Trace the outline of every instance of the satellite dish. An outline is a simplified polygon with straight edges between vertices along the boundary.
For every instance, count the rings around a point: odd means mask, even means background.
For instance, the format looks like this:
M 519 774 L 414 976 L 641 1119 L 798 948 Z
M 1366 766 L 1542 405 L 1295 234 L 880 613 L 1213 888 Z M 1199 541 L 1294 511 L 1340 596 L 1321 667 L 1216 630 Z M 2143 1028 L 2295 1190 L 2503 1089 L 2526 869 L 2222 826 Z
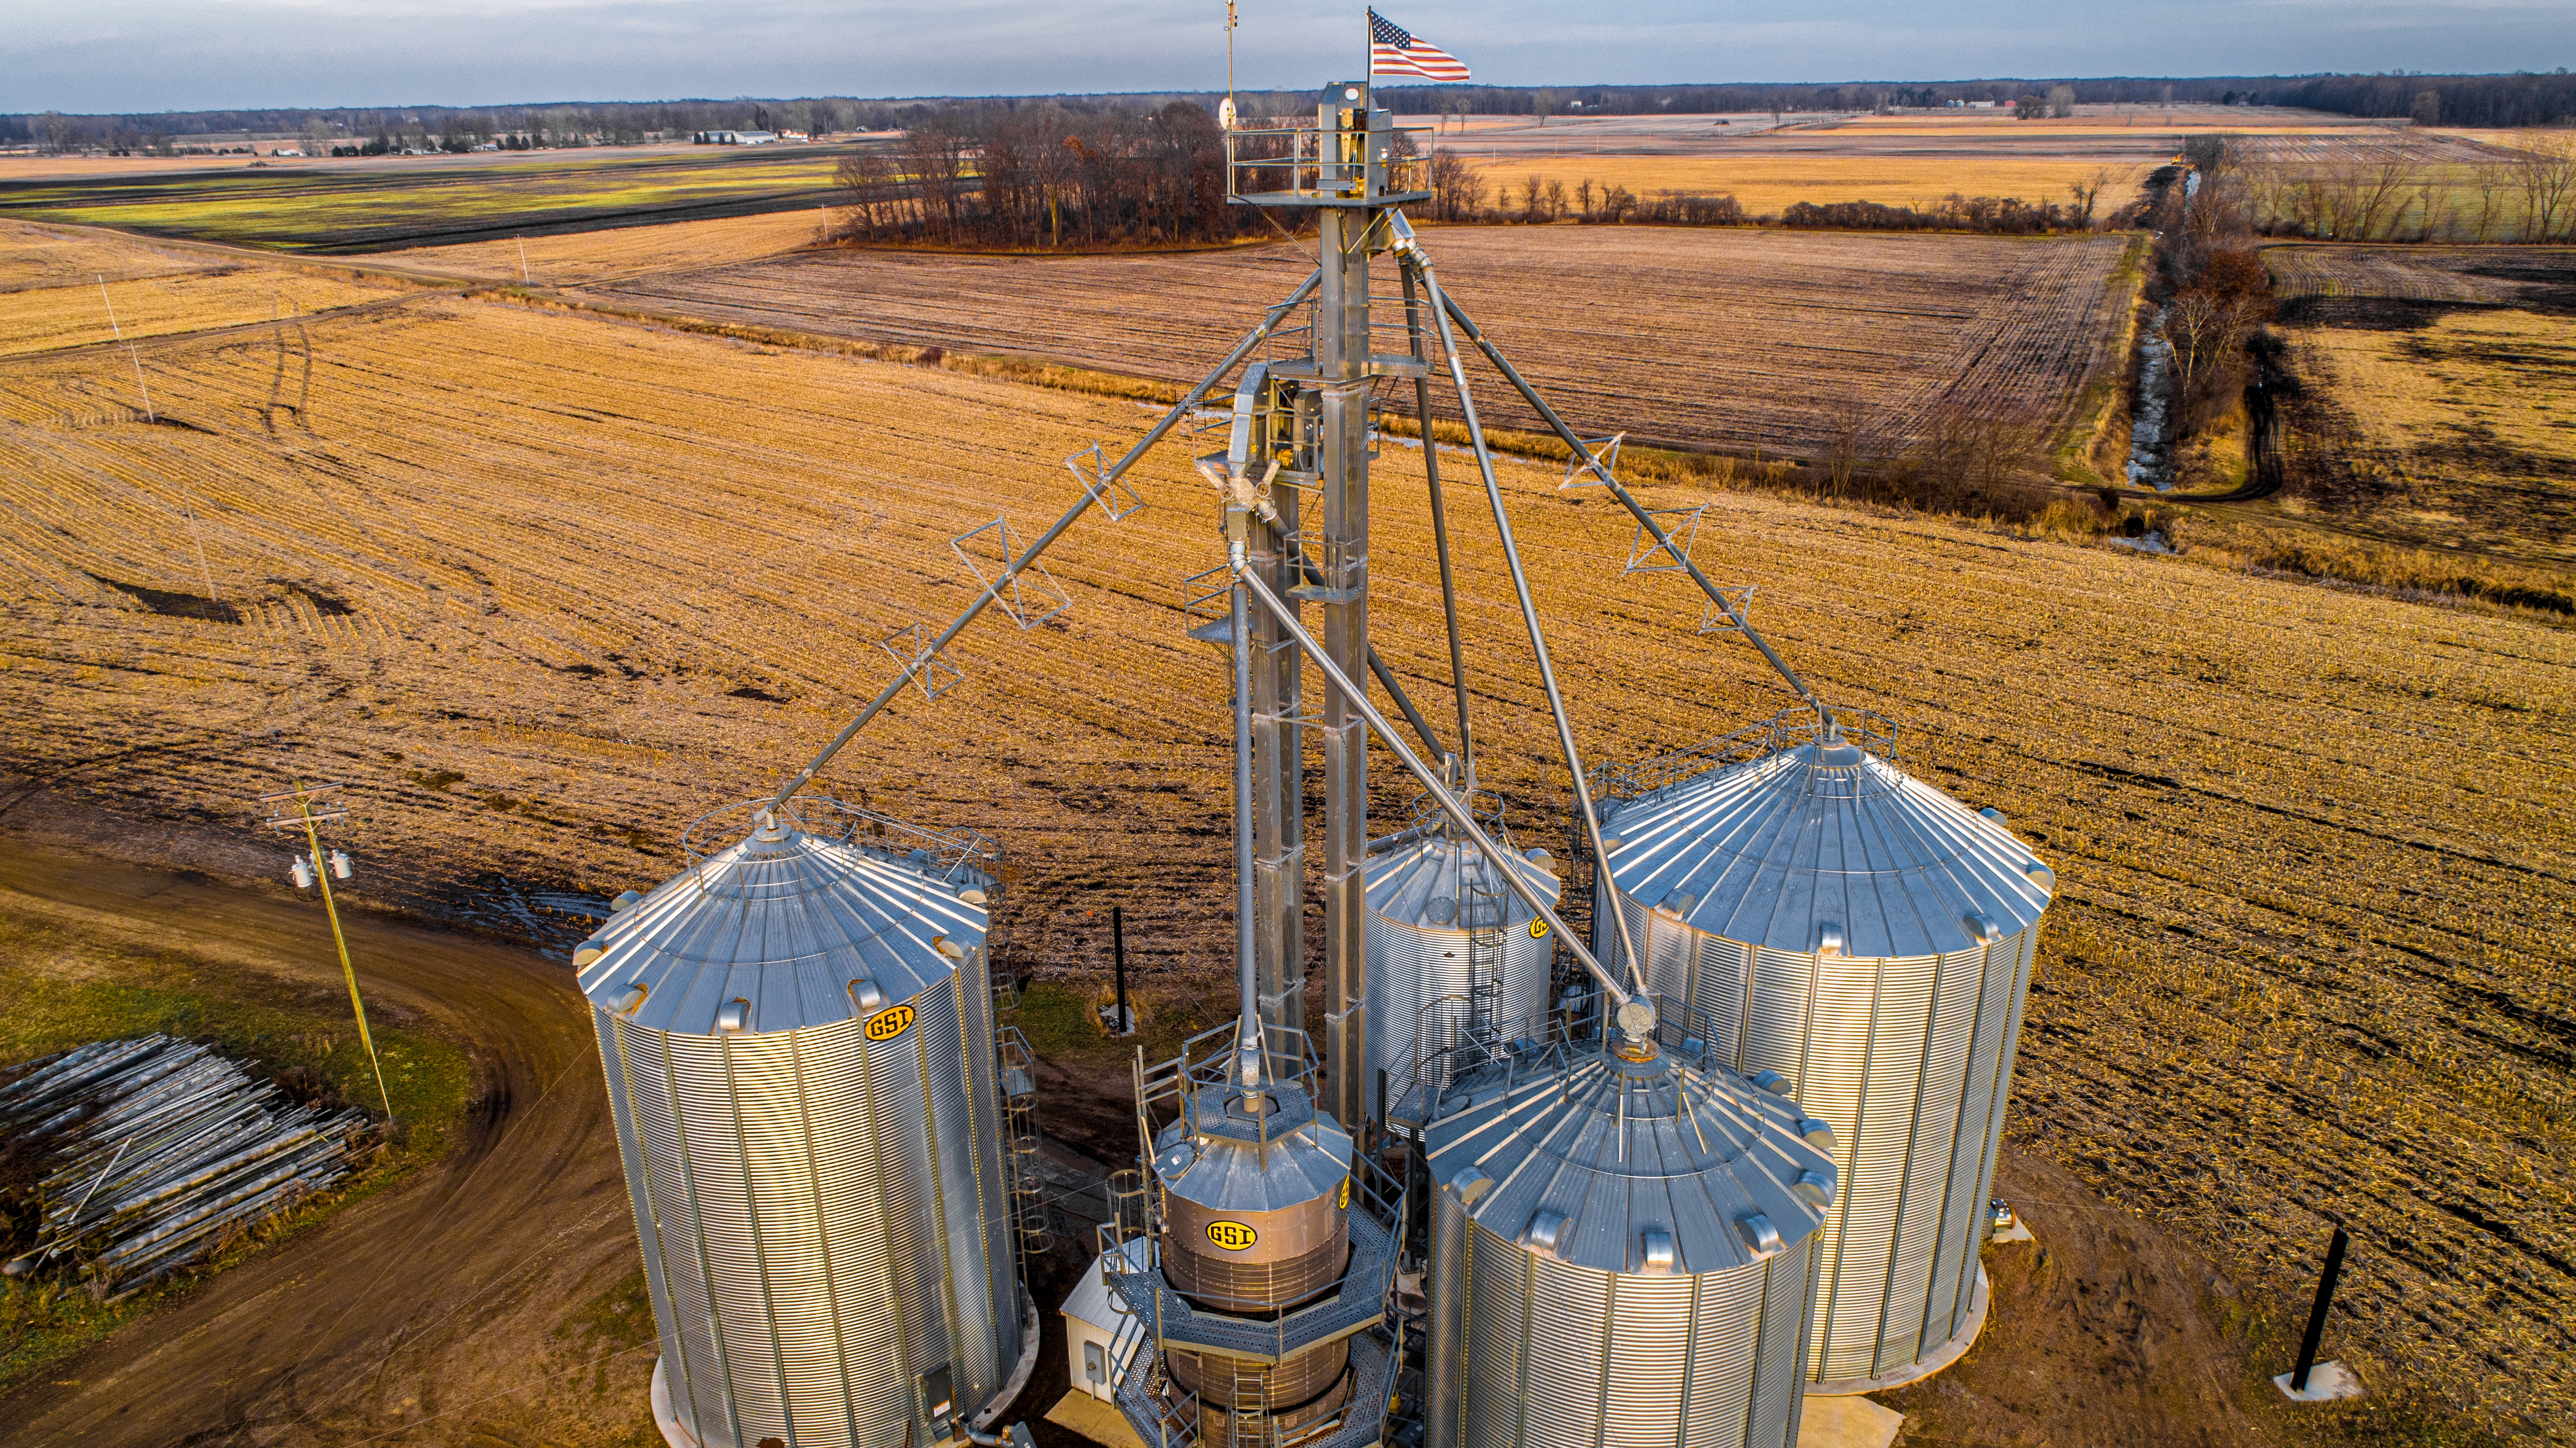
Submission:
M 1236 127 L 1238 115 L 1233 96 L 1227 96 L 1220 104 L 1218 111 L 1218 118 L 1222 129 L 1231 130 Z

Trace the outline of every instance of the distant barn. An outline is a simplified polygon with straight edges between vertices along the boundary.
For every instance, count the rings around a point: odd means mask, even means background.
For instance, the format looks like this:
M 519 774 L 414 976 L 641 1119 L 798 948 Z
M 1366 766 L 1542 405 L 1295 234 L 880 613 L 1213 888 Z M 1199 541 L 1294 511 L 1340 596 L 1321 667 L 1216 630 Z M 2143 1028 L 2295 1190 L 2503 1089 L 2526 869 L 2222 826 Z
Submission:
M 743 145 L 760 145 L 776 143 L 780 138 L 776 132 L 761 130 L 704 130 L 695 133 L 694 138 L 696 144 Z

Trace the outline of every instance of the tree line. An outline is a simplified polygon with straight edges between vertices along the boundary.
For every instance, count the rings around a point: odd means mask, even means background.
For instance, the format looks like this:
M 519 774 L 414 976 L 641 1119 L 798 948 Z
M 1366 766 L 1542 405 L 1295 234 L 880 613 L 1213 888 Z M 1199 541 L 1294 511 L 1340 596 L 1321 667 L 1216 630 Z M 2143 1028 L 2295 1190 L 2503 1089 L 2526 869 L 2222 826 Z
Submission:
M 2443 125 L 2510 128 L 2557 125 L 2576 118 L 2576 77 L 2558 72 L 2501 75 L 2333 74 L 2319 76 L 2027 78 L 1950 82 L 1511 87 L 1468 85 L 1378 87 L 1379 102 L 1406 114 L 1608 115 L 1833 112 L 1933 108 L 2036 96 L 2053 102 L 2060 86 L 2083 104 L 2207 104 L 2291 106 L 2370 118 L 2424 117 L 2427 100 Z M 447 108 L 218 110 L 135 114 L 0 113 L 0 145 L 149 149 L 168 136 L 213 133 L 303 134 L 318 121 L 343 143 L 384 134 L 444 134 L 451 115 L 485 116 L 496 134 L 533 135 L 537 116 L 570 112 L 580 117 L 583 135 L 631 133 L 681 136 L 704 129 L 779 129 L 838 133 L 902 129 L 930 115 L 961 110 L 1049 109 L 1076 114 L 1128 111 L 1156 112 L 1177 101 L 1213 111 L 1223 93 L 1202 91 L 1119 96 L 1058 94 L 966 100 L 931 97 L 896 100 L 824 97 Z M 1239 114 L 1312 114 L 1314 92 L 1263 92 L 1238 95 Z
M 2266 235 L 2352 241 L 2549 243 L 2576 240 L 2576 132 L 2536 131 L 2513 136 L 2464 162 L 2456 151 L 2435 148 L 2398 131 L 2373 146 L 2344 148 L 2321 159 L 2266 159 L 2250 147 L 2221 136 L 2211 154 L 2239 198 L 2249 227 Z
M 1866 201 L 1793 203 L 1777 216 L 1751 216 L 1733 195 L 1666 190 L 1642 197 L 1622 184 L 1599 185 L 1585 177 L 1569 189 L 1562 181 L 1533 176 L 1492 189 L 1482 171 L 1453 151 L 1435 150 L 1429 167 L 1430 219 L 1457 223 L 1536 224 L 1559 222 L 1725 226 L 1772 223 L 1790 227 L 1859 230 L 1942 230 L 2021 235 L 2126 227 L 2137 224 L 2143 201 L 2107 214 L 2098 214 L 2099 195 L 2116 182 L 2118 173 L 2106 167 L 2070 185 L 2066 201 L 1952 195 L 1921 206 L 1891 206 Z
M 1211 242 L 1270 229 L 1257 207 L 1227 204 L 1225 136 L 1206 109 L 1179 100 L 1155 109 L 1107 109 L 1084 113 L 1052 105 L 939 112 L 912 126 L 891 144 L 845 154 L 836 171 L 844 203 L 830 224 L 833 237 L 850 241 L 1020 248 L 1094 247 Z

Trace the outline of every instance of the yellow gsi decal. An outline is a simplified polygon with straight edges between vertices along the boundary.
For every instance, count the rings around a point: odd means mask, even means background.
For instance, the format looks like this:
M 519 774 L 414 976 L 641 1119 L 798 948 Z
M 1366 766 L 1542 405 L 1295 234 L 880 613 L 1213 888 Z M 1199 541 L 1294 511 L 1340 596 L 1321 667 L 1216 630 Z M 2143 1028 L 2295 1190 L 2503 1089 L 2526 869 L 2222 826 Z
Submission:
M 1350 1178 L 1346 1176 L 1341 1186 L 1337 1206 L 1342 1209 L 1347 1209 L 1350 1203 L 1351 1189 L 1351 1183 Z
M 867 1019 L 863 1028 L 864 1035 L 870 1042 L 882 1042 L 891 1040 L 902 1034 L 913 1022 L 916 1010 L 910 1004 L 899 1004 L 885 1008 Z
M 1251 1226 L 1240 1222 L 1221 1220 L 1210 1223 L 1206 1230 L 1207 1237 L 1215 1246 L 1228 1251 L 1241 1251 L 1251 1248 L 1257 1240 L 1257 1234 Z
M 1532 919 L 1528 925 L 1528 934 L 1533 940 L 1544 938 L 1548 933 L 1549 927 L 1543 919 Z

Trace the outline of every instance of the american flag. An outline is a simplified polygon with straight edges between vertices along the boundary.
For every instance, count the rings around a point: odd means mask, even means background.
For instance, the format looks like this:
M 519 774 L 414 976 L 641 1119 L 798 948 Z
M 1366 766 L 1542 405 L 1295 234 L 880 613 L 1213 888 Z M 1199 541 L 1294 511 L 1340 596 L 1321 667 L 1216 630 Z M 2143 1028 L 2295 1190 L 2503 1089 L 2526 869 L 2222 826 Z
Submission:
M 1371 74 L 1411 75 L 1434 81 L 1465 81 L 1471 78 L 1468 67 L 1446 52 L 1423 41 L 1371 10 L 1368 15 L 1371 35 Z

